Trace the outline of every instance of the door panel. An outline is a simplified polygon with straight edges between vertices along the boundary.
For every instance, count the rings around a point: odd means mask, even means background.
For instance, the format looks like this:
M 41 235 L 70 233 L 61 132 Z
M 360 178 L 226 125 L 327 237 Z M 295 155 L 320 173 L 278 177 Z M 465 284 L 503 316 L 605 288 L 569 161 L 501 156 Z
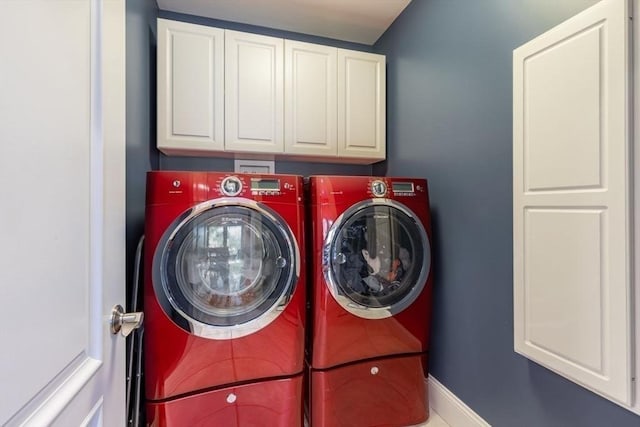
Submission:
M 287 153 L 337 156 L 337 48 L 288 40 L 285 40 L 285 145 Z
M 124 54 L 124 2 L 117 0 L 98 1 L 57 1 L 1 2 L 0 9 L 0 55 L 4 58 L 0 81 L 0 110 L 3 116 L 0 138 L 0 181 L 13 184 L 2 187 L 3 207 L 0 216 L 4 244 L 0 246 L 2 299 L 9 302 L 0 315 L 0 320 L 5 326 L 3 340 L 11 343 L 11 350 L 0 354 L 0 425 L 80 425 L 85 422 L 124 425 L 124 340 L 111 337 L 107 318 L 113 304 L 124 302 Z
M 162 19 L 158 19 L 158 148 L 168 154 L 183 154 L 189 151 L 222 151 L 224 147 L 224 30 L 215 28 Z
M 600 22 L 528 57 L 525 68 L 525 108 L 524 117 L 527 129 L 524 142 L 527 153 L 525 169 L 525 188 L 529 191 L 567 189 L 602 188 L 603 160 L 602 151 L 607 149 L 602 145 L 607 143 L 601 136 L 603 122 L 602 117 L 606 110 L 601 101 L 601 80 L 604 76 L 603 69 L 605 52 L 600 47 L 605 38 L 604 23 Z
M 337 81 L 338 89 L 338 156 L 384 159 L 386 155 L 386 72 L 385 56 L 381 55 L 342 49 L 338 49 L 338 77 Z
M 283 109 L 284 43 L 282 39 L 233 31 L 225 30 L 225 149 L 239 151 L 252 151 L 270 153 L 283 153 Z
M 605 227 L 608 221 L 606 209 L 529 208 L 525 211 L 524 232 L 526 260 L 531 267 L 525 271 L 525 290 L 526 316 L 525 339 L 529 346 L 553 353 L 570 363 L 600 375 L 604 374 L 603 346 L 605 342 L 603 331 L 609 327 L 602 302 L 603 294 L 609 286 L 601 261 L 606 251 L 603 245 L 607 238 Z M 553 241 L 553 249 L 548 247 Z
M 514 51 L 514 330 L 516 351 L 566 377 L 619 403 L 630 405 L 632 400 L 630 259 L 631 239 L 629 107 L 628 88 L 629 9 L 627 1 L 605 0 Z

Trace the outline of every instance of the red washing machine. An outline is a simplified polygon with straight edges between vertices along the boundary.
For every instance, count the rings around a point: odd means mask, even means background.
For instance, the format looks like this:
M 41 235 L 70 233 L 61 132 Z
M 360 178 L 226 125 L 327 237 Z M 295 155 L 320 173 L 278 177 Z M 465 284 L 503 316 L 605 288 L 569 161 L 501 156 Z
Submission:
M 309 179 L 313 257 L 314 261 L 311 297 L 311 331 L 309 343 L 309 412 L 312 426 L 404 426 L 423 423 L 429 415 L 425 386 L 432 298 L 430 213 L 426 180 L 408 178 L 324 176 L 314 176 Z
M 288 427 L 303 425 L 303 396 L 305 300 L 304 270 L 300 267 L 304 254 L 303 229 L 303 182 L 300 176 L 161 171 L 147 173 L 145 276 L 144 310 L 145 314 L 145 374 L 148 426 L 236 426 L 263 425 Z

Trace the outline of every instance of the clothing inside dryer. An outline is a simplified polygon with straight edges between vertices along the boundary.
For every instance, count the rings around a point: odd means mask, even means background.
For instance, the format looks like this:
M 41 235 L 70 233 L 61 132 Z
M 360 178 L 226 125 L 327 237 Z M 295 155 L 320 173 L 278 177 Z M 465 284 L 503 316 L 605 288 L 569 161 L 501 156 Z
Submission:
M 424 245 L 414 221 L 401 211 L 390 206 L 371 206 L 363 209 L 347 219 L 336 235 L 332 249 L 332 253 L 334 275 L 342 291 L 354 301 L 362 305 L 373 307 L 382 307 L 395 304 L 401 300 L 411 291 L 420 274 L 424 257 Z

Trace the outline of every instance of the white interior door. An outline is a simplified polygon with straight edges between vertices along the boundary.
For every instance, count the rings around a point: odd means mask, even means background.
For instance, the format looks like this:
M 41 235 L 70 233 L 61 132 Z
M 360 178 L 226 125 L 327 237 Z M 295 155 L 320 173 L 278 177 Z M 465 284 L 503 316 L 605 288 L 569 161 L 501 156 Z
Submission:
M 514 278 L 515 351 L 610 399 L 627 406 L 632 405 L 632 300 L 631 287 L 632 257 L 630 142 L 630 9 L 627 0 L 604 0 L 594 6 L 514 51 Z
M 0 172 L 0 212 L 0 291 L 3 308 L 0 312 L 2 347 L 0 354 L 0 425 L 61 426 L 98 425 L 125 426 L 124 389 L 124 339 L 109 333 L 109 314 L 113 304 L 124 304 L 124 238 L 125 44 L 124 0 L 9 0 L 0 2 Z

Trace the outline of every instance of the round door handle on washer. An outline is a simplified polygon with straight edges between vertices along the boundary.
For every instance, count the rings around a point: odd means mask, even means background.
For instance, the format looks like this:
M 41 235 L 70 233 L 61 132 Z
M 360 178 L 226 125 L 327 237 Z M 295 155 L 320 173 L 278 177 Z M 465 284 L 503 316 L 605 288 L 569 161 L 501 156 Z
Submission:
M 119 304 L 113 307 L 110 324 L 112 334 L 116 334 L 120 332 L 122 336 L 126 337 L 131 334 L 132 331 L 140 327 L 143 323 L 144 313 L 142 312 L 125 313 L 123 307 Z

